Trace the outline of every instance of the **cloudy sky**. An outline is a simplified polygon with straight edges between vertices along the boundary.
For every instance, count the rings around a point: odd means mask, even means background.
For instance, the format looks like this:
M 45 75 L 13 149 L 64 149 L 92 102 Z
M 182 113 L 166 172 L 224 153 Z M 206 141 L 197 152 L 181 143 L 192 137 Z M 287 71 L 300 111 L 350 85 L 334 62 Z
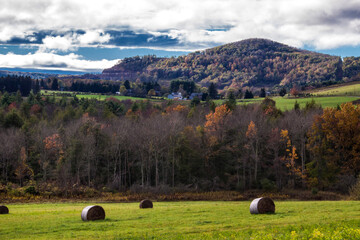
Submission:
M 160 56 L 178 56 L 189 52 L 249 38 L 266 38 L 293 46 L 330 54 L 343 56 L 360 56 L 360 0 L 210 0 L 64 0 L 0 0 L 0 68 L 25 68 L 69 70 L 96 72 L 113 65 L 120 59 L 131 56 L 153 54 Z

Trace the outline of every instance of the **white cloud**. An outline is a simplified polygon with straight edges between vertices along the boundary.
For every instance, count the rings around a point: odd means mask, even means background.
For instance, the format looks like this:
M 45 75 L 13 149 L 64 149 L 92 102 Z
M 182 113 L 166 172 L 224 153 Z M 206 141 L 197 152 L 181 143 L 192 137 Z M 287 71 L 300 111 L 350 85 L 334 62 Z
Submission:
M 85 34 L 69 33 L 63 36 L 47 36 L 43 39 L 43 43 L 40 47 L 40 50 L 43 51 L 53 50 L 68 51 L 73 50 L 79 47 L 84 47 L 89 46 L 93 44 L 102 44 L 108 42 L 111 38 L 109 34 L 104 34 L 104 32 L 100 30 L 90 30 L 85 32 Z
M 65 51 L 69 50 L 72 47 L 73 43 L 73 39 L 69 36 L 63 36 L 65 37 L 59 36 L 54 37 L 52 36 L 48 36 L 44 39 L 43 40 L 43 44 L 41 47 L 42 50 L 53 49 Z
M 95 43 L 105 43 L 109 42 L 110 38 L 111 38 L 109 34 L 104 34 L 104 32 L 99 30 L 93 31 L 89 30 L 91 31 L 88 31 L 84 34 L 83 35 L 79 35 L 77 40 L 78 40 L 81 45 L 87 45 Z
M 145 32 L 167 32 L 173 36 L 179 37 L 183 42 L 188 44 L 225 43 L 240 40 L 251 37 L 261 37 L 296 45 L 300 47 L 307 43 L 319 49 L 339 47 L 345 45 L 358 45 L 360 37 L 360 0 L 341 1 L 337 0 L 259 0 L 255 1 L 243 0 L 140 0 L 122 1 L 104 0 L 34 0 L 30 1 L 16 0 L 2 0 L 0 12 L 0 40 L 7 40 L 14 36 L 19 36 L 31 31 L 49 30 L 62 31 L 82 29 L 86 31 L 86 35 L 78 36 L 74 39 L 67 39 L 66 37 L 51 39 L 43 44 L 50 48 L 65 49 L 69 42 L 73 45 L 79 44 L 106 43 L 110 38 L 101 31 L 112 29 L 119 30 L 127 29 Z M 207 29 L 232 27 L 229 31 L 208 31 Z
M 114 60 L 110 61 L 105 59 L 98 61 L 91 61 L 82 59 L 82 57 L 73 53 L 66 55 L 60 55 L 53 53 L 37 52 L 33 54 L 19 55 L 11 53 L 5 54 L 0 54 L 0 66 L 6 68 L 27 68 L 50 69 L 62 70 L 83 71 L 89 71 L 93 72 L 98 71 L 102 71 L 103 69 L 111 67 L 116 64 L 119 60 Z

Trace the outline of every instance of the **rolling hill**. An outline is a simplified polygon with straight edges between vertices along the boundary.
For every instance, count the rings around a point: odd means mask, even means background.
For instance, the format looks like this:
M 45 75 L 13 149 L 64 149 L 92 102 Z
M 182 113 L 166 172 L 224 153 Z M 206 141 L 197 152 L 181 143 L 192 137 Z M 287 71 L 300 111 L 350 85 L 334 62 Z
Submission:
M 156 81 L 164 83 L 176 79 L 194 81 L 202 87 L 207 87 L 210 82 L 215 82 L 219 90 L 235 89 L 247 87 L 253 87 L 257 88 L 264 87 L 274 89 L 284 86 L 289 88 L 295 85 L 300 87 L 315 86 L 342 81 L 344 75 L 343 62 L 340 57 L 317 53 L 288 46 L 280 43 L 265 39 L 248 39 L 241 41 L 232 43 L 178 57 L 166 58 L 158 58 L 154 56 L 150 56 L 127 58 L 110 68 L 103 70 L 100 78 L 113 80 L 146 81 Z M 352 72 L 352 76 L 356 76 L 358 69 L 351 68 Z

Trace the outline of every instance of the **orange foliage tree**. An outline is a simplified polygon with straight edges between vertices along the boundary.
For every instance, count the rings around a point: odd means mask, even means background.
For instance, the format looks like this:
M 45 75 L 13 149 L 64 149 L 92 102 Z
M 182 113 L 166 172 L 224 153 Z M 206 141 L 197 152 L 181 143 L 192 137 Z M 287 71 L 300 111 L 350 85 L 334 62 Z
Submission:
M 55 162 L 58 164 L 56 165 L 61 165 L 62 162 L 64 158 L 64 154 L 63 145 L 61 141 L 60 136 L 59 134 L 54 134 L 47 137 L 43 140 L 44 146 L 44 151 L 45 149 L 43 156 L 40 160 L 39 162 L 44 172 L 44 173 L 43 177 L 45 181 L 47 179 L 48 169 L 50 166 L 51 162 Z
M 360 172 L 360 108 L 355 106 L 350 103 L 346 103 L 341 105 L 340 109 L 328 108 L 325 109 L 322 115 L 316 118 L 311 129 L 308 134 L 309 136 L 309 142 L 308 146 L 311 151 L 313 156 L 313 160 L 310 164 L 311 168 L 311 174 L 313 179 L 314 185 L 322 181 L 322 186 L 325 186 L 330 183 L 325 184 L 324 182 L 333 179 L 334 175 L 339 173 L 343 175 L 356 177 Z
M 225 119 L 230 113 L 231 112 L 226 105 L 223 105 L 216 107 L 214 112 L 212 113 L 207 114 L 206 117 L 205 129 L 211 132 L 211 131 L 215 131 L 217 130 L 224 125 Z
M 250 149 L 252 154 L 252 158 L 254 161 L 254 180 L 257 181 L 258 172 L 259 158 L 259 145 L 260 137 L 258 133 L 258 130 L 254 122 L 252 121 L 250 121 L 246 134 L 247 139 L 249 140 L 248 144 L 245 145 L 245 148 Z
M 288 174 L 289 176 L 289 185 L 292 187 L 296 186 L 295 185 L 295 181 L 297 177 L 305 178 L 305 176 L 301 168 L 296 162 L 298 160 L 298 156 L 296 152 L 296 148 L 291 142 L 289 135 L 288 130 L 284 129 L 286 130 L 281 130 L 280 134 L 281 136 L 282 141 L 286 144 L 286 155 L 281 158 L 281 159 L 285 164 L 289 172 Z
M 26 151 L 24 147 L 22 147 L 20 153 L 20 160 L 17 167 L 15 171 L 16 178 L 19 180 L 20 184 L 21 187 L 23 184 L 24 179 L 27 178 L 32 179 L 34 175 L 33 171 L 27 163 L 27 156 Z

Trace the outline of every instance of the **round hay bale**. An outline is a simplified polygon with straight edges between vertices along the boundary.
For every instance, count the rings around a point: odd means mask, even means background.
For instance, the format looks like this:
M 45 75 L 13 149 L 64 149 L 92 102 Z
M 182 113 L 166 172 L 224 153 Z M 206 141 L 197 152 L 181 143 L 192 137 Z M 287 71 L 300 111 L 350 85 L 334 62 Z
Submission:
M 81 216 L 82 220 L 85 221 L 103 220 L 105 219 L 105 213 L 104 209 L 101 206 L 95 205 L 91 206 L 88 206 L 83 209 Z
M 250 206 L 250 213 L 253 214 L 258 214 L 271 213 L 275 213 L 275 205 L 272 199 L 265 197 L 266 198 L 262 197 L 261 198 L 257 198 L 253 200 Z
M 9 209 L 5 206 L 4 205 L 0 205 L 0 214 L 8 214 L 9 213 Z
M 142 200 L 140 203 L 140 208 L 153 208 L 153 204 L 151 200 L 145 199 L 146 200 Z

